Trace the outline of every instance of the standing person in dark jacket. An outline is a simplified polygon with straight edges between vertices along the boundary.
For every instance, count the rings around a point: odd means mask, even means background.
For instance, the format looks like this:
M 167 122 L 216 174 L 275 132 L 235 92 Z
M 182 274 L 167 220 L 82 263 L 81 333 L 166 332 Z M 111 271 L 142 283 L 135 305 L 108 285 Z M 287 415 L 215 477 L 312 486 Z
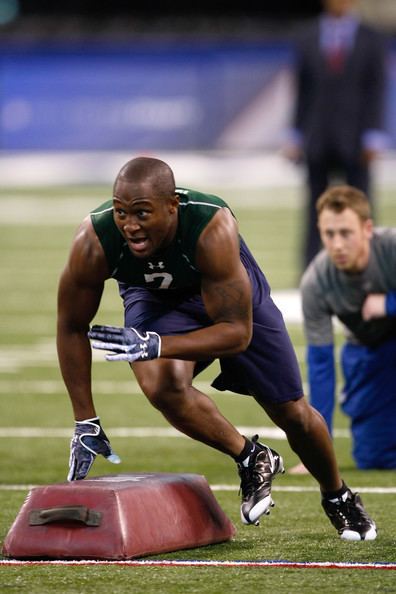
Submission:
M 303 254 L 303 270 L 320 249 L 320 239 L 316 223 L 315 202 L 336 176 L 337 183 L 346 183 L 358 188 L 371 198 L 370 167 L 377 154 L 386 146 L 386 138 L 383 129 L 385 74 L 385 50 L 383 36 L 360 21 L 354 9 L 356 0 L 323 0 L 324 12 L 304 30 L 297 45 L 296 72 L 297 99 L 293 127 L 284 152 L 291 160 L 304 162 L 307 170 L 307 199 Z

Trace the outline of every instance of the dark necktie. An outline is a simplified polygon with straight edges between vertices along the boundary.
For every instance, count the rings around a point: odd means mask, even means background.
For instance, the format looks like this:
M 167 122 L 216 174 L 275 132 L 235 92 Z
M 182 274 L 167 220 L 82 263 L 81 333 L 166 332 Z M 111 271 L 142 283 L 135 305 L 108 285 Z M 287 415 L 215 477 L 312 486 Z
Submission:
M 327 62 L 330 70 L 334 73 L 339 73 L 343 70 L 345 62 L 345 55 L 346 53 L 344 48 L 338 47 L 328 51 L 327 56 Z

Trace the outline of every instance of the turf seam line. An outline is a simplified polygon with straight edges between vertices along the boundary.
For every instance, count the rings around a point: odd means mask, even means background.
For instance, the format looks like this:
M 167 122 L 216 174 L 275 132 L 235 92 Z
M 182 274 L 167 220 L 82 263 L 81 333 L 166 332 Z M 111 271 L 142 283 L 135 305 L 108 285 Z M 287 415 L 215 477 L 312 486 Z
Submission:
M 285 486 L 273 485 L 273 491 L 282 492 L 295 492 L 299 493 L 312 492 L 318 493 L 319 491 L 318 487 L 312 486 Z M 353 486 L 353 489 L 361 493 L 380 494 L 396 494 L 396 487 L 357 487 Z M 0 491 L 23 491 L 32 489 L 44 485 L 24 484 L 0 484 Z M 210 487 L 212 491 L 236 491 L 239 489 L 239 485 L 235 484 L 211 484 Z

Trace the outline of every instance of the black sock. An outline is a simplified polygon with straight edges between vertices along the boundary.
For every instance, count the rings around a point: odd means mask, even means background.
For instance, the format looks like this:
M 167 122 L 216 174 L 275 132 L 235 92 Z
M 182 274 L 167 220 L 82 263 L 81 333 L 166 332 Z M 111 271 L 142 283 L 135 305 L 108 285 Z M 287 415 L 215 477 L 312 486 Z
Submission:
M 332 491 L 322 492 L 322 498 L 328 500 L 340 498 L 344 495 L 348 488 L 344 482 L 343 480 L 342 482 L 342 486 L 339 490 L 335 491 Z
M 251 441 L 244 436 L 245 442 L 245 443 L 244 447 L 241 452 L 238 456 L 234 457 L 235 462 L 237 463 L 241 463 L 256 450 L 257 446 Z

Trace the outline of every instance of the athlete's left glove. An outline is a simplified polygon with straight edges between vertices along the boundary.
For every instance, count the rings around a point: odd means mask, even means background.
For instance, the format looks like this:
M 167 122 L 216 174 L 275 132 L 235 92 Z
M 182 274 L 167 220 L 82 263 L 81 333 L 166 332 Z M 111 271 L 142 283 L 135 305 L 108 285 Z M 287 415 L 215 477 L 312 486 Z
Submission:
M 161 351 L 161 338 L 156 332 L 148 332 L 141 334 L 133 328 L 122 328 L 110 326 L 104 326 L 94 325 L 88 333 L 88 337 L 92 340 L 92 347 L 98 349 L 112 351 L 112 354 L 108 354 L 104 357 L 109 361 L 141 361 L 154 359 L 160 357 Z
M 74 434 L 70 444 L 69 472 L 67 478 L 68 481 L 80 480 L 85 478 L 89 471 L 95 459 L 96 455 L 101 454 L 110 462 L 117 464 L 121 462 L 119 456 L 113 452 L 108 439 L 101 426 L 99 416 L 81 421 L 76 421 Z

